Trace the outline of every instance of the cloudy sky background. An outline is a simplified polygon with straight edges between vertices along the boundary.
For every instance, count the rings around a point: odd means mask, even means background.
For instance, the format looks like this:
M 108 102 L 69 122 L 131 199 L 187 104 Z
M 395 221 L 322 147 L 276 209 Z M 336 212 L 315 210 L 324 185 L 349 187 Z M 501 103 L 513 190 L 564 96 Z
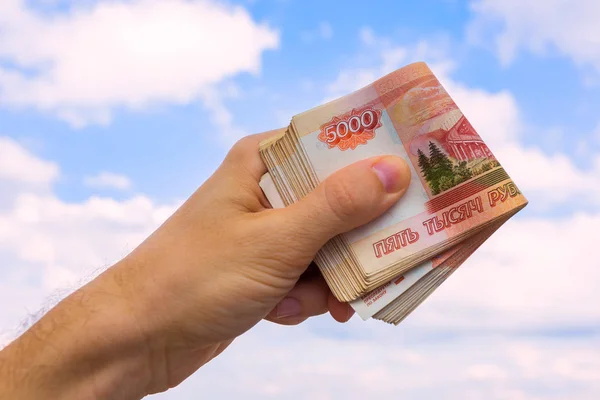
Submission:
M 597 255 L 600 218 L 600 2 L 592 0 L 518 0 L 425 0 L 417 2 L 381 1 L 251 0 L 236 2 L 173 0 L 0 0 L 0 344 L 8 342 L 21 322 L 74 284 L 121 258 L 162 222 L 216 168 L 232 143 L 244 135 L 284 126 L 294 114 L 351 91 L 412 61 L 426 60 L 528 198 L 531 205 L 501 229 L 417 311 L 398 328 L 356 318 L 342 326 L 323 316 L 293 329 L 264 323 L 234 343 L 228 351 L 178 388 L 156 399 L 236 398 L 337 399 L 379 395 L 410 399 L 598 399 L 600 395 L 600 264 Z

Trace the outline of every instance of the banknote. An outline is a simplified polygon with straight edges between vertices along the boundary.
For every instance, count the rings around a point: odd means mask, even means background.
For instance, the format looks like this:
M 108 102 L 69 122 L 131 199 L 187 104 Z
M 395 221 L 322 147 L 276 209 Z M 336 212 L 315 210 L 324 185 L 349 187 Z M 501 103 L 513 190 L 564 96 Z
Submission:
M 426 292 L 423 287 L 431 285 L 431 276 L 437 279 L 434 289 L 440 285 L 474 252 L 475 248 L 482 244 L 498 227 L 494 227 L 487 232 L 482 232 L 464 241 L 450 249 L 417 266 L 400 276 L 396 277 L 387 283 L 363 295 L 349 303 L 360 318 L 367 320 L 375 315 L 377 319 L 396 324 L 408 316 L 415 307 L 402 314 L 397 318 L 392 317 L 388 318 L 387 309 L 394 310 L 394 303 L 402 303 L 405 297 L 415 291 L 418 295 L 409 297 L 419 304 L 433 291 Z M 266 174 L 260 179 L 260 187 L 273 208 L 283 208 L 285 205 L 270 175 Z
M 286 206 L 305 196 L 332 173 L 359 160 L 375 156 L 392 154 L 404 158 L 410 167 L 411 183 L 403 198 L 383 215 L 370 223 L 333 239 L 317 255 L 316 261 L 336 297 L 344 301 L 353 301 L 415 268 L 419 269 L 429 261 L 494 223 L 509 218 L 526 205 L 527 200 L 505 170 L 502 165 L 426 64 L 420 62 L 403 67 L 352 93 L 293 117 L 289 126 L 273 138 L 261 144 L 260 151 L 281 201 Z

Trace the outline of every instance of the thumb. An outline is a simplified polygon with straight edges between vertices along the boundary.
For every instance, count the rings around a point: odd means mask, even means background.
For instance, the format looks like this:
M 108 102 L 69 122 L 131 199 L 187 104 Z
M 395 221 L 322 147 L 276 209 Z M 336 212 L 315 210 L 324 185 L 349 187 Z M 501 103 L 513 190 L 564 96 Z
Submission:
M 287 231 L 306 250 L 317 251 L 329 240 L 335 236 L 365 224 L 382 214 L 398 201 L 408 188 L 411 176 L 409 167 L 403 159 L 395 156 L 380 156 L 357 162 L 332 174 L 313 191 L 301 200 L 281 210 L 281 216 Z

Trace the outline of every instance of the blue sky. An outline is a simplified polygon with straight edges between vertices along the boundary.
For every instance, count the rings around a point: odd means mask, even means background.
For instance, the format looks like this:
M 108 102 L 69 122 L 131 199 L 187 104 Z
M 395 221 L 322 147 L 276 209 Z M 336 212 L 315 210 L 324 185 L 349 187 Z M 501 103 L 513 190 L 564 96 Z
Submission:
M 281 125 L 295 113 L 319 104 L 327 96 L 326 89 L 342 69 L 352 66 L 372 66 L 379 61 L 359 54 L 363 47 L 358 36 L 365 27 L 401 46 L 425 39 L 443 42 L 443 49 L 458 66 L 451 76 L 458 81 L 491 91 L 510 90 L 516 99 L 525 121 L 537 133 L 523 138 L 525 144 L 535 144 L 547 152 L 565 151 L 580 167 L 588 167 L 586 158 L 578 157 L 572 138 L 586 138 L 594 132 L 597 124 L 594 105 L 598 100 L 598 87 L 587 85 L 582 71 L 568 59 L 551 50 L 544 58 L 522 53 L 510 66 L 501 66 L 489 44 L 471 45 L 466 28 L 472 19 L 468 3 L 456 1 L 405 2 L 400 8 L 395 1 L 383 1 L 367 6 L 361 1 L 348 1 L 342 7 L 336 2 L 255 1 L 242 3 L 257 21 L 266 23 L 280 33 L 280 48 L 276 51 L 265 51 L 261 58 L 261 69 L 258 76 L 242 73 L 227 80 L 226 84 L 235 85 L 240 92 L 239 98 L 224 101 L 237 125 L 249 134 Z M 6 107 L 0 111 L 0 129 L 30 144 L 38 155 L 59 161 L 64 175 L 56 188 L 65 200 L 80 200 L 93 193 L 80 185 L 83 176 L 108 168 L 130 177 L 135 184 L 135 189 L 161 202 L 188 195 L 196 184 L 185 176 L 190 169 L 205 175 L 219 162 L 227 148 L 209 136 L 218 130 L 201 104 L 193 102 L 177 107 L 164 103 L 140 112 L 128 112 L 116 106 L 112 122 L 107 126 L 92 125 L 75 129 L 51 115 L 32 112 L 27 108 L 15 110 Z M 45 2 L 29 2 L 42 10 L 70 9 L 67 1 L 51 7 Z M 327 26 L 331 36 L 323 35 L 322 26 Z M 164 190 L 165 183 L 171 187 L 167 194 Z
M 147 235 L 217 167 L 231 145 L 240 136 L 284 126 L 293 115 L 351 91 L 413 60 L 429 62 L 458 104 L 530 200 L 530 205 L 489 240 L 435 295 L 398 328 L 354 320 L 342 326 L 320 317 L 298 328 L 278 328 L 263 323 L 205 371 L 165 398 L 192 398 L 199 389 L 219 398 L 242 393 L 248 398 L 339 398 L 340 393 L 390 395 L 401 390 L 410 398 L 535 399 L 539 398 L 596 399 L 600 393 L 599 304 L 595 230 L 600 218 L 600 30 L 596 29 L 600 8 L 595 0 L 581 1 L 576 9 L 568 0 L 452 0 L 399 2 L 260 0 L 235 2 L 134 0 L 38 1 L 6 0 L 0 7 L 0 264 L 0 328 L 10 331 L 27 313 L 38 309 L 48 295 L 115 261 Z M 209 386 L 205 381 L 226 382 L 226 375 L 249 381 L 240 388 Z M 300 387 L 294 376 L 315 382 L 314 388 Z M 248 355 L 257 367 L 244 376 Z M 355 373 L 361 362 L 375 374 Z M 304 346 L 315 351 L 301 354 L 294 348 Z M 447 376 L 448 368 L 462 372 Z M 398 376 L 412 376 L 412 384 Z M 298 358 L 294 366 L 283 361 Z
M 531 124 L 536 134 L 525 137 L 523 142 L 535 144 L 547 152 L 565 151 L 582 167 L 588 167 L 586 158 L 577 157 L 572 138 L 584 138 L 593 132 L 597 124 L 594 105 L 598 100 L 598 89 L 585 84 L 581 71 L 569 60 L 550 51 L 548 57 L 541 58 L 526 54 L 520 55 L 511 66 L 501 66 L 490 45 L 469 45 L 467 27 L 471 17 L 469 4 L 457 1 L 406 2 L 400 7 L 393 1 L 383 1 L 367 7 L 363 2 L 345 2 L 343 7 L 334 2 L 257 1 L 243 4 L 257 21 L 267 23 L 280 34 L 280 49 L 266 52 L 261 57 L 261 70 L 258 76 L 242 73 L 225 82 L 234 85 L 241 91 L 239 98 L 224 101 L 237 124 L 247 133 L 259 132 L 280 125 L 296 113 L 318 104 L 327 96 L 326 89 L 342 69 L 352 66 L 371 66 L 380 61 L 359 54 L 363 46 L 359 38 L 361 29 L 370 28 L 379 36 L 403 46 L 424 39 L 443 42 L 443 50 L 459 65 L 451 76 L 459 82 L 493 91 L 510 90 L 516 99 L 527 124 Z M 197 183 L 186 176 L 191 169 L 206 177 L 222 157 L 228 147 L 209 137 L 218 130 L 211 122 L 209 113 L 197 101 L 180 106 L 162 104 L 136 113 L 115 108 L 112 122 L 107 126 L 92 125 L 75 129 L 53 116 L 24 109 L 13 110 L 6 107 L 0 111 L 0 130 L 30 144 L 38 155 L 60 162 L 63 175 L 56 188 L 65 200 L 80 200 L 93 193 L 80 186 L 83 176 L 107 169 L 129 176 L 135 184 L 135 189 L 161 202 L 188 195 Z M 324 24 L 331 30 L 331 37 L 323 37 L 321 30 Z M 48 10 L 48 4 L 37 5 L 39 9 Z

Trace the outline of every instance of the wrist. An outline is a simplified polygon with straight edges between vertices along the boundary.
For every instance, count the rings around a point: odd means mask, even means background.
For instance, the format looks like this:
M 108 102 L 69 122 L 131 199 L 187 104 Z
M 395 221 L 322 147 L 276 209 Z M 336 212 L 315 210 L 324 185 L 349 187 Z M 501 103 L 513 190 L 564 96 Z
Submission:
M 175 250 L 181 238 L 171 232 L 167 235 L 160 231 L 152 238 L 111 268 L 110 280 L 118 289 L 133 321 L 145 343 L 147 365 L 152 378 L 147 393 L 151 394 L 164 391 L 178 385 L 181 381 L 222 351 L 232 341 L 232 337 L 224 337 L 214 325 L 207 322 L 216 319 L 210 315 L 214 301 L 215 275 L 209 273 L 200 265 L 193 280 L 175 271 L 174 267 L 187 263 L 188 252 Z
M 0 353 L 0 381 L 7 381 L 7 393 L 0 392 L 0 398 L 18 398 L 23 400 L 44 398 L 77 399 L 139 399 L 146 395 L 152 378 L 148 366 L 148 350 L 140 332 L 131 321 L 131 317 L 124 302 L 103 284 L 100 278 L 67 297 L 26 332 Z

